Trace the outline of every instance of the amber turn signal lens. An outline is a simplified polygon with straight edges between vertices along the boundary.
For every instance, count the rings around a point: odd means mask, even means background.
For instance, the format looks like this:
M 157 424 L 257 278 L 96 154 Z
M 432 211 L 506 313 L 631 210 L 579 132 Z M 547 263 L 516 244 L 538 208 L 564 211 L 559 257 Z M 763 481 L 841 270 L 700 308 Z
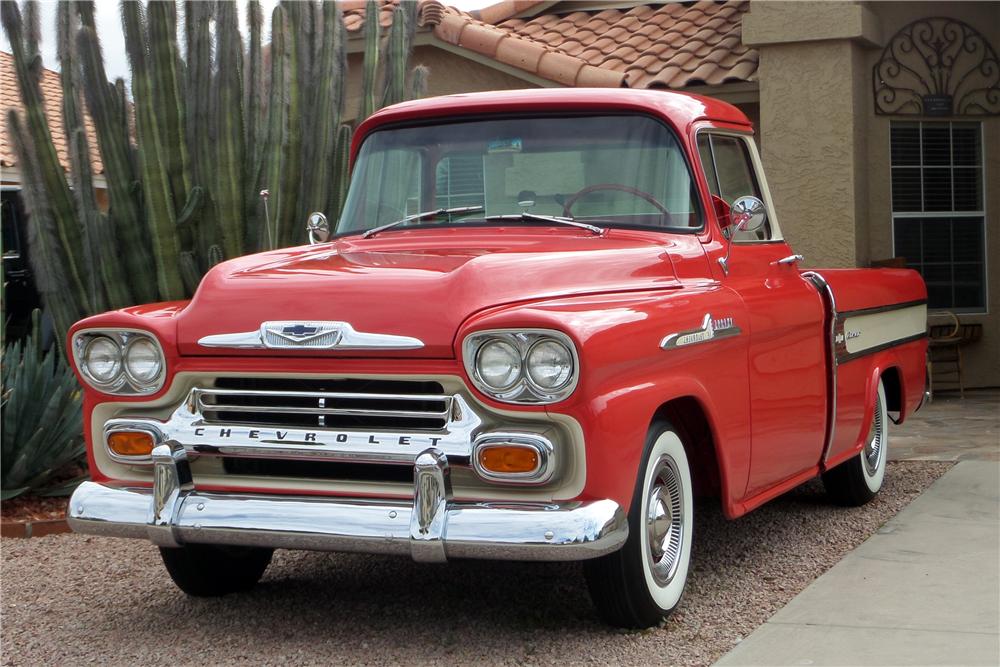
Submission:
M 481 449 L 478 454 L 480 467 L 492 473 L 503 474 L 528 473 L 534 472 L 539 464 L 539 454 L 534 448 L 519 446 L 495 446 Z
M 108 439 L 108 445 L 110 450 L 117 455 L 135 457 L 150 455 L 155 443 L 152 434 L 141 431 L 120 431 L 109 434 Z

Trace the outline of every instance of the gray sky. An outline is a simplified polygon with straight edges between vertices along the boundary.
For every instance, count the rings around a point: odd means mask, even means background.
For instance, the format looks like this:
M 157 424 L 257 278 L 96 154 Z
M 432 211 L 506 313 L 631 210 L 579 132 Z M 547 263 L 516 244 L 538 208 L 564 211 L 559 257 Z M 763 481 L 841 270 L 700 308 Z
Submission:
M 119 77 L 129 81 L 129 70 L 121 27 L 117 0 L 96 0 L 96 20 L 104 54 L 107 73 L 112 80 Z M 41 47 L 44 65 L 48 68 L 57 70 L 55 16 L 56 0 L 40 0 L 42 39 Z M 445 0 L 445 4 L 455 6 L 467 11 L 491 5 L 498 0 Z M 261 0 L 265 18 L 265 41 L 268 37 L 270 22 L 269 18 L 277 0 Z M 0 31 L 0 50 L 10 52 L 10 46 L 5 34 Z M 241 22 L 245 33 L 245 2 L 240 2 L 239 7 Z

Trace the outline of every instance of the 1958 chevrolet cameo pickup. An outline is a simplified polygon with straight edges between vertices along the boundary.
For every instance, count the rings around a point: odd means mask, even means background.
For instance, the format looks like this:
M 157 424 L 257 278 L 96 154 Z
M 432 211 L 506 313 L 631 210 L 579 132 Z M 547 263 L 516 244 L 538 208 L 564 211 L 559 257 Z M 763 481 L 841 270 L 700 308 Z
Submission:
M 587 585 L 603 619 L 630 628 L 655 625 L 679 605 L 689 570 L 695 497 L 715 497 L 732 520 L 818 475 L 834 502 L 864 504 L 880 490 L 886 470 L 888 420 L 902 422 L 924 399 L 926 292 L 921 276 L 909 270 L 806 270 L 782 236 L 748 120 L 736 107 L 713 99 L 658 91 L 576 89 L 473 94 L 403 103 L 378 112 L 359 126 L 352 149 L 352 179 L 344 212 L 332 231 L 319 213 L 307 221 L 312 244 L 233 259 L 211 269 L 190 301 L 144 305 L 87 318 L 72 327 L 68 346 L 83 386 L 91 475 L 70 500 L 70 524 L 77 532 L 147 539 L 159 546 L 168 573 L 191 596 L 248 590 L 263 576 L 275 548 L 403 554 L 428 563 L 457 558 L 584 561 Z

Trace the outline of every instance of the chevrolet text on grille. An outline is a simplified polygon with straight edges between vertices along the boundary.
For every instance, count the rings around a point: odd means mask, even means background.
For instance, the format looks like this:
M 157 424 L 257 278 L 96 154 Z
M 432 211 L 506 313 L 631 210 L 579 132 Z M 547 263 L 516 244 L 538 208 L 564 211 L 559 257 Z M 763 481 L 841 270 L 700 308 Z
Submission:
M 389 445 L 435 447 L 444 439 L 443 437 L 411 435 L 387 436 L 383 435 L 358 433 L 338 433 L 278 430 L 267 430 L 235 427 L 225 428 L 195 427 L 191 433 L 196 437 L 211 440 L 227 440 L 244 438 L 248 440 L 259 440 L 263 443 L 342 444 L 362 441 L 372 445 Z

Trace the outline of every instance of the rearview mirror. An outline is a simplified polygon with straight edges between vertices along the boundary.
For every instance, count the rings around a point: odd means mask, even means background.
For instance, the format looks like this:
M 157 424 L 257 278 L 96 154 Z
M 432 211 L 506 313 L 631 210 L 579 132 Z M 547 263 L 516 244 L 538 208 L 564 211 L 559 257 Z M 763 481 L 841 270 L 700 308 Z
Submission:
M 313 212 L 308 215 L 306 228 L 308 233 L 310 245 L 325 242 L 330 239 L 330 229 L 328 221 L 325 215 L 321 212 Z

